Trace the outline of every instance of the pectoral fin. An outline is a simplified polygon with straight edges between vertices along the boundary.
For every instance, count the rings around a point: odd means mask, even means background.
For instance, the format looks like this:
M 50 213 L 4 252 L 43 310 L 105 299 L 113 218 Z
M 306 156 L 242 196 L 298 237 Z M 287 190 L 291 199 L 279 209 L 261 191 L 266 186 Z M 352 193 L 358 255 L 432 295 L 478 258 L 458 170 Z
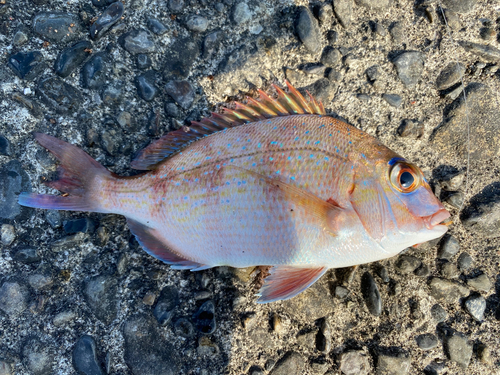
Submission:
M 302 292 L 314 283 L 327 271 L 328 267 L 307 268 L 303 268 L 288 266 L 273 266 L 270 271 L 270 275 L 265 278 L 264 284 L 257 295 L 261 297 L 256 301 L 259 303 L 266 303 L 289 299 Z

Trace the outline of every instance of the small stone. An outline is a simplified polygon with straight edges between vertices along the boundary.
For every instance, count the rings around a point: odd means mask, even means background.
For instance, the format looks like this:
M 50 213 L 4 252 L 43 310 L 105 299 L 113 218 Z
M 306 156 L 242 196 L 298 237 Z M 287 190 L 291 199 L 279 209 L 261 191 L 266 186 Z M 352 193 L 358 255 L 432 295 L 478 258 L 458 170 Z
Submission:
M 383 26 L 382 24 L 377 22 L 374 27 L 374 32 L 379 35 L 379 36 L 384 37 L 387 35 L 387 31 L 386 30 Z
M 397 130 L 398 135 L 402 137 L 414 139 L 418 139 L 422 137 L 424 133 L 425 128 L 423 122 L 416 121 L 408 119 L 404 119 Z
M 287 352 L 276 364 L 269 374 L 270 375 L 282 375 L 303 374 L 305 370 L 306 364 L 306 359 L 300 354 L 296 352 Z
M 334 30 L 329 30 L 327 33 L 326 37 L 328 42 L 330 45 L 335 44 L 338 40 L 338 33 Z
M 92 48 L 92 44 L 87 41 L 81 41 L 63 50 L 59 55 L 54 64 L 54 70 L 59 76 L 64 78 L 68 76 L 81 64 L 86 60 L 89 55 Z
M 480 295 L 473 295 L 468 297 L 464 305 L 466 310 L 476 321 L 481 322 L 484 317 L 484 313 L 486 309 L 486 301 L 484 297 Z
M 11 366 L 8 362 L 1 360 L 0 361 L 0 375 L 10 375 L 14 374 L 12 372 Z
M 81 74 L 83 87 L 90 89 L 100 89 L 104 86 L 106 82 L 109 77 L 110 72 L 109 61 L 109 57 L 107 53 L 101 52 L 93 55 L 84 65 L 81 71 Z
M 409 354 L 401 352 L 397 354 L 391 353 L 380 353 L 377 360 L 376 373 L 378 375 L 404 375 L 408 374 L 411 364 L 411 358 Z
M 237 25 L 243 24 L 244 23 L 248 21 L 252 18 L 252 12 L 251 12 L 247 3 L 243 1 L 242 1 L 235 4 L 232 9 L 231 16 L 232 21 Z
M 454 332 L 451 336 L 446 338 L 444 342 L 445 351 L 447 355 L 451 361 L 455 362 L 463 368 L 467 368 L 470 362 L 471 356 L 472 358 L 473 349 L 472 345 L 464 334 L 458 332 Z
M 63 326 L 74 320 L 77 316 L 75 312 L 70 310 L 69 310 L 58 313 L 54 316 L 53 321 L 54 326 L 59 327 Z
M 41 52 L 37 51 L 30 52 L 19 52 L 10 56 L 8 60 L 8 65 L 12 70 L 19 78 L 29 80 L 33 80 L 40 75 L 45 68 L 45 64 L 43 61 L 43 56 Z
M 184 7 L 184 0 L 168 0 L 168 7 L 171 12 L 175 14 L 176 13 L 178 13 L 182 11 Z
M 117 122 L 122 128 L 127 129 L 132 129 L 134 126 L 134 119 L 130 113 L 126 111 L 120 112 L 117 118 Z
M 401 255 L 398 259 L 395 264 L 395 267 L 402 271 L 406 273 L 411 273 L 415 271 L 422 264 L 421 260 L 415 257 L 407 255 Z
M 302 71 L 307 74 L 324 76 L 325 71 L 325 66 L 321 63 L 307 63 L 302 67 Z
M 405 86 L 409 88 L 413 88 L 417 83 L 420 78 L 423 71 L 424 65 L 424 55 L 420 52 L 412 51 L 404 52 L 398 56 L 392 61 L 396 68 L 399 77 Z
M 137 65 L 138 69 L 145 70 L 150 68 L 152 64 L 152 61 L 149 55 L 143 54 L 138 54 L 137 57 Z
M 1 229 L 1 241 L 4 245 L 9 246 L 13 243 L 16 237 L 15 230 L 14 226 L 9 224 L 2 224 Z
M 497 238 L 500 230 L 500 182 L 495 182 L 485 187 L 480 193 L 476 195 L 470 200 L 469 205 L 465 208 L 460 217 L 461 220 L 466 229 L 484 237 L 485 238 Z M 483 152 L 486 153 L 486 151 L 483 147 Z
M 371 97 L 369 95 L 365 94 L 357 94 L 356 96 L 358 100 L 362 101 L 360 102 L 368 103 L 371 99 Z
M 185 318 L 179 318 L 174 324 L 174 331 L 177 335 L 188 338 L 193 337 L 195 334 L 195 329 L 193 325 L 190 321 Z
M 371 368 L 370 363 L 367 357 L 363 351 L 349 351 L 341 354 L 339 358 L 340 362 L 340 368 L 341 372 L 345 375 L 367 375 L 371 372 Z
M 356 0 L 356 4 L 364 7 L 373 9 L 380 10 L 387 8 L 388 8 L 391 3 L 391 0 Z
M 132 54 L 147 53 L 151 53 L 155 51 L 156 47 L 153 39 L 150 33 L 145 30 L 132 30 L 121 36 L 119 40 L 123 48 Z
M 472 266 L 473 260 L 473 259 L 468 253 L 464 252 L 465 253 L 461 253 L 457 261 L 459 266 L 461 270 L 467 270 Z M 473 286 L 469 284 L 467 284 L 470 286 Z
M 90 35 L 92 39 L 96 40 L 103 36 L 114 24 L 120 20 L 123 14 L 124 10 L 124 4 L 120 1 L 113 2 L 108 8 L 107 7 L 104 11 L 90 27 Z
M 458 283 L 449 280 L 433 277 L 430 282 L 431 291 L 431 295 L 439 301 L 443 301 L 450 304 L 457 303 L 460 298 L 466 297 L 469 293 L 469 289 L 462 285 Z
M 321 24 L 324 25 L 330 26 L 333 16 L 333 9 L 331 4 L 327 3 L 323 3 L 319 8 L 318 13 L 318 18 Z
M 11 154 L 11 147 L 10 143 L 8 139 L 2 135 L 0 135 L 0 155 L 6 156 L 10 156 Z
M 478 0 L 459 0 L 461 1 L 453 0 L 442 0 L 440 6 L 441 6 L 446 9 L 450 9 L 452 11 L 460 14 L 469 13 L 473 8 L 477 1 Z
M 454 257 L 453 256 L 457 254 L 460 249 L 460 245 L 457 239 L 453 236 L 445 236 L 437 253 L 438 260 L 439 259 L 443 259 L 450 260 Z
M 74 235 L 66 236 L 58 240 L 51 242 L 52 250 L 56 252 L 64 250 L 78 245 L 88 236 L 84 233 L 79 232 Z
M 196 32 L 205 32 L 208 27 L 208 21 L 209 20 L 204 17 L 197 15 L 191 15 L 187 18 L 186 23 L 186 25 L 187 29 Z
M 204 334 L 211 334 L 215 331 L 216 327 L 215 312 L 215 306 L 213 301 L 209 300 L 202 304 L 198 310 L 193 316 L 193 320 L 195 321 L 195 325 L 198 330 Z
M 151 306 L 154 304 L 156 297 L 155 293 L 151 292 L 147 292 L 145 296 L 143 297 L 142 301 L 145 305 L 150 306 Z
M 381 73 L 380 68 L 378 65 L 374 65 L 374 66 L 369 67 L 365 72 L 369 81 L 372 82 L 373 82 L 380 78 L 381 77 Z
M 26 248 L 22 248 L 16 251 L 13 256 L 13 260 L 19 262 L 26 264 L 31 264 L 37 262 L 38 262 L 42 259 L 38 256 L 36 249 L 28 247 Z
M 180 113 L 179 110 L 178 106 L 174 103 L 170 102 L 166 102 L 168 103 L 165 103 L 165 112 L 167 116 L 174 117 L 174 118 L 178 117 Z
M 395 108 L 399 108 L 402 103 L 402 97 L 396 94 L 388 94 L 384 93 L 383 95 L 382 93 L 382 98 L 390 105 Z
M 223 34 L 222 31 L 221 32 L 220 30 L 211 32 L 204 38 L 203 43 L 203 58 L 208 58 L 210 57 L 218 50 L 221 43 Z
M 477 353 L 478 357 L 483 364 L 488 365 L 492 365 L 491 351 L 489 347 L 484 344 L 480 343 L 479 345 L 478 343 Z
M 326 319 L 324 319 L 321 324 L 320 329 L 316 337 L 316 348 L 321 352 L 326 354 L 330 352 L 332 343 L 332 335 L 331 328 Z
M 148 18 L 147 21 L 147 26 L 150 31 L 157 35 L 162 35 L 166 33 L 167 29 L 163 23 L 158 20 L 154 18 Z
M 16 31 L 13 38 L 13 44 L 17 46 L 20 46 L 24 44 L 28 41 L 28 36 L 25 30 L 23 29 L 19 29 L 21 30 Z
M 389 29 L 389 31 L 393 40 L 395 44 L 400 45 L 407 41 L 406 37 L 405 26 L 402 22 L 396 22 L 390 25 L 392 26 Z
M 459 30 L 461 27 L 460 20 L 456 12 L 453 11 L 449 9 L 444 9 L 444 18 L 445 16 L 447 22 L 445 23 L 453 30 Z
M 342 299 L 346 298 L 349 294 L 349 289 L 343 286 L 339 286 L 339 285 L 335 287 L 335 296 L 340 299 Z
M 75 38 L 80 33 L 81 27 L 77 14 L 52 12 L 43 12 L 36 15 L 33 20 L 33 29 L 43 40 L 47 40 L 53 42 L 66 42 Z
M 0 218 L 9 219 L 14 219 L 22 213 L 26 210 L 17 203 L 18 194 L 22 192 L 31 192 L 32 189 L 29 177 L 22 167 L 20 162 L 16 160 L 12 160 L 4 164 L 0 169 Z
M 309 350 L 314 350 L 315 347 L 316 349 L 316 342 L 317 332 L 315 331 L 309 331 L 311 332 L 307 332 L 299 333 L 297 336 L 297 344 L 300 346 Z
M 92 337 L 88 335 L 84 335 L 77 341 L 73 350 L 72 358 L 73 360 L 73 366 L 78 373 L 86 375 L 105 375 L 101 367 L 97 358 L 96 349 L 96 345 L 95 341 Z
M 444 90 L 452 86 L 461 80 L 465 72 L 465 68 L 464 64 L 452 62 L 447 65 L 440 73 L 436 80 L 436 88 L 439 90 Z
M 40 81 L 37 88 L 37 93 L 45 104 L 54 109 L 57 113 L 65 115 L 76 113 L 83 102 L 82 94 L 77 89 L 63 81 L 57 77 L 48 77 Z
M 213 342 L 206 336 L 201 336 L 198 341 L 197 353 L 200 356 L 214 357 L 218 355 L 220 351 L 218 345 Z
M 486 274 L 482 274 L 478 276 L 467 280 L 467 285 L 480 291 L 487 292 L 489 292 L 493 286 L 491 282 Z
M 437 338 L 434 334 L 428 333 L 425 334 L 417 335 L 415 339 L 420 349 L 425 350 L 430 350 L 434 348 L 438 345 L 438 340 Z
M 340 23 L 344 28 L 347 28 L 351 25 L 353 12 L 353 0 L 337 0 L 333 2 L 333 10 Z
M 338 49 L 328 46 L 326 47 L 325 47 L 322 53 L 320 60 L 320 62 L 326 66 L 332 67 L 336 66 L 341 62 L 342 56 L 342 55 Z
M 299 7 L 299 11 L 298 20 L 296 27 L 296 31 L 300 39 L 304 45 L 311 53 L 315 54 L 319 52 L 321 47 L 320 38 L 320 31 L 318 23 L 309 9 L 305 7 Z
M 54 349 L 52 345 L 36 337 L 29 337 L 24 343 L 22 347 L 22 361 L 24 365 L 31 374 L 36 375 L 45 375 L 54 374 L 53 369 L 55 360 L 54 355 Z
M 12 318 L 16 317 L 24 311 L 27 307 L 29 293 L 26 286 L 16 281 L 5 281 L 0 288 L 0 310 Z
M 341 81 L 343 77 L 341 72 L 338 71 L 333 69 L 330 69 L 327 74 L 326 76 L 328 80 L 332 81 L 339 82 Z
M 40 290 L 46 289 L 51 286 L 54 282 L 53 271 L 48 264 L 43 264 L 37 269 L 35 274 L 29 275 L 28 280 L 29 285 L 34 289 L 39 291 Z
M 379 316 L 382 311 L 382 302 L 379 290 L 377 285 L 371 274 L 369 272 L 365 272 L 362 276 L 361 281 L 361 290 L 367 307 L 370 313 L 375 316 Z
M 146 101 L 151 101 L 155 98 L 158 93 L 158 88 L 156 85 L 156 74 L 152 69 L 140 75 L 136 76 L 135 81 L 139 97 Z
M 448 315 L 446 311 L 441 305 L 437 304 L 436 304 L 431 307 L 431 314 L 435 322 L 438 323 L 444 322 L 447 319 Z
M 87 217 L 83 218 L 65 221 L 63 226 L 64 230 L 67 234 L 72 234 L 80 232 L 83 233 L 93 233 L 95 229 L 95 224 L 93 220 Z
M 187 81 L 179 81 L 175 80 L 167 83 L 165 87 L 167 94 L 171 96 L 179 106 L 180 106 L 184 109 L 189 109 L 193 102 L 195 97 L 195 93 L 193 88 L 191 84 Z
M 200 43 L 191 37 L 178 37 L 169 47 L 163 56 L 163 61 L 165 61 L 164 73 L 163 73 L 165 80 L 176 79 L 183 79 L 187 77 L 194 62 L 199 58 L 200 50 Z
M 445 202 L 458 209 L 463 205 L 464 200 L 464 196 L 462 192 L 452 192 L 445 197 Z
M 459 274 L 458 268 L 457 267 L 454 263 L 446 262 L 442 264 L 441 269 L 441 274 L 444 278 L 451 279 L 458 278 Z
M 165 286 L 162 290 L 158 298 L 158 301 L 153 311 L 153 315 L 161 326 L 165 326 L 170 322 L 175 312 L 176 307 L 178 306 L 179 302 L 178 292 L 176 288 L 169 286 Z
M 108 325 L 117 317 L 117 280 L 110 276 L 100 275 L 87 279 L 84 284 L 84 290 L 83 290 L 85 299 L 90 308 L 97 318 Z
M 490 45 L 484 45 L 476 43 L 463 41 L 457 42 L 467 51 L 488 62 L 496 63 L 500 61 L 500 50 Z
M 279 334 L 282 333 L 284 329 L 281 316 L 277 314 L 273 314 L 271 323 L 273 331 Z
M 104 86 L 101 96 L 104 103 L 108 105 L 119 104 L 123 96 L 123 90 L 125 85 L 123 81 L 119 80 Z

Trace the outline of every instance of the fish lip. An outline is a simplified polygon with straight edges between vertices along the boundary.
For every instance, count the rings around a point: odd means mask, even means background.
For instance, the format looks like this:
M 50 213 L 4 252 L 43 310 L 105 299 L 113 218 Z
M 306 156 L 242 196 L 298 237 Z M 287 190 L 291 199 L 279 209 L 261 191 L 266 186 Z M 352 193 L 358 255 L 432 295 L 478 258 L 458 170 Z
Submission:
M 427 228 L 428 229 L 432 229 L 439 225 L 440 223 L 451 216 L 451 215 L 446 209 L 442 208 L 435 213 L 426 217 L 423 217 L 423 219 L 424 223 Z

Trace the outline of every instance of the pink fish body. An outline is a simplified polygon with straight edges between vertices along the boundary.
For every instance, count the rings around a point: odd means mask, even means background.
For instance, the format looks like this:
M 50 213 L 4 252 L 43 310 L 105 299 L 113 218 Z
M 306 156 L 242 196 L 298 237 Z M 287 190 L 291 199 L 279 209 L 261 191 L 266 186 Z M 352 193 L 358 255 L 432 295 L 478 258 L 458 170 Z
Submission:
M 32 207 L 89 211 L 126 215 L 130 229 L 147 252 L 178 269 L 198 270 L 218 266 L 246 267 L 262 265 L 273 266 L 259 293 L 259 302 L 268 302 L 290 298 L 307 288 L 329 269 L 368 263 L 393 256 L 409 246 L 436 238 L 444 234 L 448 227 L 439 224 L 450 215 L 433 194 L 419 169 L 365 133 L 325 114 L 322 105 L 313 99 L 309 103 L 289 84 L 289 94 L 278 88 L 279 98 L 275 101 L 261 92 L 261 101 L 250 100 L 247 106 L 236 102 L 236 110 L 222 115 L 215 114 L 191 126 L 166 135 L 146 148 L 132 164 L 133 168 L 150 171 L 134 177 L 117 177 L 101 166 L 80 149 L 47 135 L 37 134 L 35 138 L 61 161 L 62 171 L 58 179 L 47 185 L 68 193 L 68 197 L 26 194 L 20 195 L 19 204 Z

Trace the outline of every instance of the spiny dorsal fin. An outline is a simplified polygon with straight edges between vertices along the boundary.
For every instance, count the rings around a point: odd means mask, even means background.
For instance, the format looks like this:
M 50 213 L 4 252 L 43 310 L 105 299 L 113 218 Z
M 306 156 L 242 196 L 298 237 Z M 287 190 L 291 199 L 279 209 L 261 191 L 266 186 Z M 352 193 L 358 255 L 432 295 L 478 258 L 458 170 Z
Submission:
M 277 86 L 273 84 L 278 94 L 278 99 L 271 98 L 261 90 L 258 90 L 260 97 L 258 101 L 247 96 L 247 103 L 234 102 L 235 109 L 224 108 L 224 114 L 213 113 L 210 117 L 197 121 L 192 121 L 190 127 L 185 126 L 178 130 L 168 133 L 142 150 L 132 162 L 131 167 L 138 170 L 154 170 L 161 161 L 178 151 L 194 141 L 207 135 L 215 133 L 224 129 L 279 116 L 286 116 L 300 114 L 315 114 L 322 115 L 326 114 L 322 103 L 315 100 L 311 94 L 307 92 L 310 98 L 309 103 L 289 82 L 285 81 L 289 92 L 287 93 Z

